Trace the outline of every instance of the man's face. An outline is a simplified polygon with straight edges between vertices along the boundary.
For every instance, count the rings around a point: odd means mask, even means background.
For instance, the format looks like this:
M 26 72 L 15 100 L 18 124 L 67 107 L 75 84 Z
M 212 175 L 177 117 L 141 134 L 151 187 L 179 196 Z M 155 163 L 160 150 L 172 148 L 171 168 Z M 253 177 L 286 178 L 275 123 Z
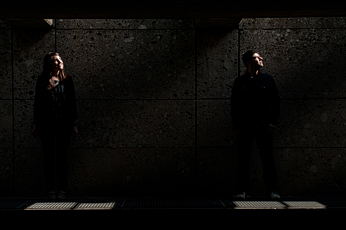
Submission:
M 263 67 L 263 58 L 257 53 L 256 53 L 252 56 L 252 60 L 250 64 L 253 66 L 257 68 L 259 68 Z

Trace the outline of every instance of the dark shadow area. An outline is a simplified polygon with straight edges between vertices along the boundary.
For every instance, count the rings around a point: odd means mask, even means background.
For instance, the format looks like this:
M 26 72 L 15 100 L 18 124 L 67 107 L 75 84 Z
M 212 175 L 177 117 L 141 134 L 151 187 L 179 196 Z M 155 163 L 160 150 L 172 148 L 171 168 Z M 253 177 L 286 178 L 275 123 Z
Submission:
M 276 158 L 280 183 L 284 195 L 344 195 L 346 188 L 343 151 L 346 143 L 343 138 L 345 121 L 344 90 L 342 55 L 344 49 L 342 29 L 279 28 L 265 29 L 245 29 L 233 31 L 185 29 L 56 29 L 56 34 L 29 30 L 13 30 L 13 43 L 7 43 L 11 36 L 11 30 L 0 29 L 2 45 L 9 52 L 0 55 L 3 71 L 0 76 L 5 86 L 1 93 L 4 113 L 13 119 L 14 135 L 8 131 L 2 137 L 6 156 L 14 155 L 13 162 L 5 163 L 16 167 L 4 170 L 14 171 L 10 184 L 15 181 L 17 194 L 25 194 L 25 179 L 31 177 L 37 181 L 31 185 L 33 191 L 38 184 L 38 161 L 32 166 L 30 162 L 40 159 L 39 153 L 29 160 L 27 155 L 35 152 L 39 145 L 29 137 L 31 123 L 30 119 L 34 85 L 42 67 L 44 53 L 56 49 L 62 54 L 68 73 L 75 77 L 80 118 L 80 137 L 74 141 L 70 156 L 71 180 L 75 195 L 132 194 L 176 195 L 197 194 L 226 195 L 233 192 L 233 174 L 236 163 L 235 144 L 232 140 L 229 98 L 234 78 L 243 73 L 242 65 L 239 61 L 240 53 L 254 44 L 265 59 L 265 67 L 263 71 L 275 76 L 282 99 L 281 123 L 275 136 Z M 261 162 L 255 162 L 253 167 L 254 195 L 261 195 Z M 30 174 L 18 172 L 25 168 Z M 13 73 L 13 80 L 8 78 Z M 24 177 L 17 179 L 18 174 Z M 14 139 L 14 143 L 7 146 Z

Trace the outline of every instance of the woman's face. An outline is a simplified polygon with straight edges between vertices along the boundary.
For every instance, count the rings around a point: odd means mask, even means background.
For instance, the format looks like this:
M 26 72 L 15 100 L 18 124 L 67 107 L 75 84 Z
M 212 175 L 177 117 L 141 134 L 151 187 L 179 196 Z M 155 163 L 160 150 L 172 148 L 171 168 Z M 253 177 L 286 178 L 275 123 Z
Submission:
M 52 58 L 53 71 L 54 70 L 62 70 L 64 67 L 63 62 L 60 56 L 56 55 L 55 54 Z

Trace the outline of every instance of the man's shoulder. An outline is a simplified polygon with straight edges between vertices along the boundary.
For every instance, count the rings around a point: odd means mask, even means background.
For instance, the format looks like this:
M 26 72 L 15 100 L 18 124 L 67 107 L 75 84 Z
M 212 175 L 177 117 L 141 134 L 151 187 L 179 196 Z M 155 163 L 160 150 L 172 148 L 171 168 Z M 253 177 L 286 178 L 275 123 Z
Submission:
M 260 73 L 259 78 L 263 81 L 275 82 L 275 80 L 273 76 L 269 74 L 265 73 Z
M 250 77 L 250 76 L 247 72 L 235 78 L 235 81 L 240 81 L 246 79 Z
M 273 77 L 269 74 L 264 72 L 259 72 L 260 77 L 261 76 L 268 77 Z

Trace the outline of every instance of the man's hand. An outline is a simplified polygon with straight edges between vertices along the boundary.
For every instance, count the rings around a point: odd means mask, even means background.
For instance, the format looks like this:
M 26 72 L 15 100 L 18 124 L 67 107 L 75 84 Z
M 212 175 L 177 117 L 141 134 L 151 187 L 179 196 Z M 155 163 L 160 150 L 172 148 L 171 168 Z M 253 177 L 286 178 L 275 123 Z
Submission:
M 276 129 L 276 126 L 272 124 L 269 124 L 268 131 L 270 133 L 274 133 Z
M 240 138 L 241 135 L 239 131 L 234 131 L 234 135 L 236 138 Z

